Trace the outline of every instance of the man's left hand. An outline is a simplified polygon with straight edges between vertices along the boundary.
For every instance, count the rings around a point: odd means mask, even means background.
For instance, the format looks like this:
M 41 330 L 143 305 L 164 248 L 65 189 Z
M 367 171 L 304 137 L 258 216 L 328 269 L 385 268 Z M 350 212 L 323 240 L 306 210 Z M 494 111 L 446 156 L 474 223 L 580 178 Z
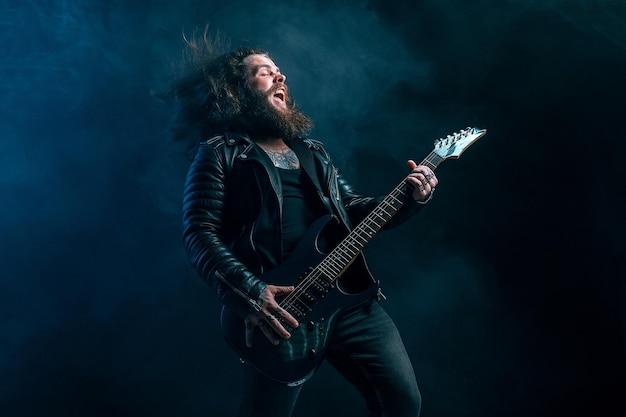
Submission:
M 417 201 L 423 201 L 427 200 L 438 184 L 438 180 L 433 171 L 429 167 L 422 165 L 417 165 L 413 160 L 409 160 L 407 164 L 411 172 L 407 178 L 407 182 L 414 186 L 413 198 Z

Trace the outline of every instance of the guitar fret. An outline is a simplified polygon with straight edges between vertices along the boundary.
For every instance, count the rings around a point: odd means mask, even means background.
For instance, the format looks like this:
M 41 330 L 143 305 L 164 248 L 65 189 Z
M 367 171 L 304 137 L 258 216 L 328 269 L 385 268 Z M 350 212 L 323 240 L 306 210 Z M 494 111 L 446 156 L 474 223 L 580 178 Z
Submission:
M 340 258 L 346 263 L 348 263 L 355 255 L 355 253 L 347 250 L 343 251 L 338 251 L 337 255 Z M 347 253 L 347 256 L 343 256 L 346 255 Z
M 323 271 L 324 271 L 326 276 L 330 277 L 334 277 L 338 276 L 341 271 L 341 268 L 337 265 L 336 264 L 336 257 L 335 259 L 328 257 L 327 257 L 329 261 L 335 261 L 333 262 L 324 262 L 319 265 L 319 268 Z M 331 278 L 332 281 L 334 281 L 334 278 Z M 331 254 L 333 253 L 332 251 Z
M 341 263 L 346 264 L 351 260 L 351 256 L 343 256 L 345 253 L 340 250 L 336 250 L 332 252 L 334 255 L 335 260 L 339 261 Z M 335 274 L 339 274 L 343 268 L 343 266 L 337 265 L 336 266 L 335 264 L 336 268 Z M 339 249 L 341 248 L 336 248 Z
M 331 277 L 332 277 L 331 280 L 334 281 L 336 277 L 338 277 L 341 271 L 341 270 L 337 265 L 329 264 L 328 263 L 323 270 L 326 276 Z
M 373 216 L 377 216 L 383 220 L 384 222 L 386 219 L 382 214 L 376 213 L 372 213 Z M 388 213 L 386 213 L 388 216 L 388 218 L 392 217 L 388 215 Z
M 393 195 L 390 195 L 394 202 L 398 203 L 398 208 L 401 205 L 402 201 L 397 197 Z M 396 206 L 390 203 L 395 210 Z
M 431 169 L 435 169 L 443 160 L 441 157 L 433 152 L 431 152 L 421 163 L 421 165 L 426 165 L 430 167 Z
M 363 245 L 356 245 L 355 242 L 346 242 L 346 246 L 349 246 L 350 252 L 357 254 L 358 254 L 363 247 Z
M 359 239 L 358 245 L 359 244 L 362 248 L 368 241 L 368 240 L 364 238 L 364 237 L 357 233 L 355 233 L 353 240 Z
M 381 208 L 387 216 L 387 220 L 389 220 L 397 211 L 397 206 L 393 204 L 393 200 L 387 204 L 384 204 Z
M 364 223 L 363 224 L 363 228 L 366 228 L 370 230 L 368 233 L 366 230 L 366 234 L 367 233 L 369 237 L 370 236 L 374 233 L 371 232 L 377 232 L 377 230 L 369 225 L 370 224 L 366 222 Z

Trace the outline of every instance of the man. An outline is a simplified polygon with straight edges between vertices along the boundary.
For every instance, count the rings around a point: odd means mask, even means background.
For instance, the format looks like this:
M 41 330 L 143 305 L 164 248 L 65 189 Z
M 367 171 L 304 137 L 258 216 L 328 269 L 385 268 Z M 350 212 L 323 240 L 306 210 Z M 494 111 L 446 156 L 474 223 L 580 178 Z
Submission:
M 205 36 L 202 42 L 188 41 L 193 61 L 192 72 L 173 86 L 169 94 L 179 102 L 175 132 L 179 138 L 201 138 L 201 142 L 188 173 L 183 206 L 184 244 L 198 273 L 215 291 L 229 313 L 240 323 L 247 350 L 258 348 L 261 333 L 275 347 L 288 342 L 293 333 L 303 328 L 290 309 L 281 308 L 280 302 L 292 293 L 298 277 L 289 285 L 264 281 L 265 273 L 279 267 L 289 257 L 311 223 L 320 216 L 331 214 L 348 228 L 352 228 L 376 206 L 381 198 L 364 197 L 356 192 L 337 171 L 320 142 L 301 138 L 313 125 L 293 104 L 286 83 L 286 77 L 264 50 L 242 49 L 218 55 Z M 323 354 L 324 359 L 361 392 L 372 416 L 415 417 L 419 415 L 421 399 L 412 367 L 395 325 L 380 305 L 377 297 L 373 296 L 355 306 L 340 311 L 334 318 Z M 244 387 L 239 416 L 290 416 L 303 384 L 279 382 L 247 361 L 244 366 Z M 431 169 L 408 160 L 410 172 L 407 178 L 411 197 L 385 227 L 394 227 L 416 213 L 431 198 L 438 181 Z M 375 282 L 366 267 L 351 266 L 347 272 L 370 284 Z

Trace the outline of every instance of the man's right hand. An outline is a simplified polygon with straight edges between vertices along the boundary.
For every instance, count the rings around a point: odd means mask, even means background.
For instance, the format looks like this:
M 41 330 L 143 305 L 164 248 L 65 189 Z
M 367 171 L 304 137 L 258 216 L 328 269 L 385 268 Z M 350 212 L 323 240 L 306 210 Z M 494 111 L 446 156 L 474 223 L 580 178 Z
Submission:
M 260 311 L 249 314 L 245 317 L 246 345 L 252 347 L 253 334 L 257 326 L 274 346 L 280 343 L 280 339 L 289 339 L 291 335 L 285 328 L 281 322 L 281 320 L 287 325 L 293 328 L 297 328 L 299 324 L 293 316 L 279 306 L 276 298 L 284 297 L 289 294 L 294 290 L 294 286 L 281 286 L 267 285 L 258 298 L 261 302 Z

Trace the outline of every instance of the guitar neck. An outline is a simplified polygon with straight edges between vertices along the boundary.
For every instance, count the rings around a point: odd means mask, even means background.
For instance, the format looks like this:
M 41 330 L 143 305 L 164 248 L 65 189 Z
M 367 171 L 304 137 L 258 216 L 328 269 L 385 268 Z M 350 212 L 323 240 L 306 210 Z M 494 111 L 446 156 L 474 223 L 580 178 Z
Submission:
M 334 248 L 318 266 L 317 268 L 323 272 L 329 282 L 334 282 L 345 270 L 366 245 L 391 219 L 411 197 L 413 189 L 407 182 L 405 178 Z M 434 170 L 444 159 L 432 151 L 420 164 L 427 166 Z
M 312 309 L 308 301 L 315 300 L 316 296 L 309 294 L 309 290 L 323 297 L 355 259 L 365 246 L 392 218 L 411 197 L 414 188 L 407 183 L 407 177 L 399 184 L 315 267 L 311 269 L 291 293 L 280 304 L 289 311 L 301 317 Z M 465 149 L 485 134 L 487 130 L 469 127 L 461 131 L 435 141 L 435 148 L 419 163 L 435 170 L 440 163 L 449 158 L 458 158 Z

